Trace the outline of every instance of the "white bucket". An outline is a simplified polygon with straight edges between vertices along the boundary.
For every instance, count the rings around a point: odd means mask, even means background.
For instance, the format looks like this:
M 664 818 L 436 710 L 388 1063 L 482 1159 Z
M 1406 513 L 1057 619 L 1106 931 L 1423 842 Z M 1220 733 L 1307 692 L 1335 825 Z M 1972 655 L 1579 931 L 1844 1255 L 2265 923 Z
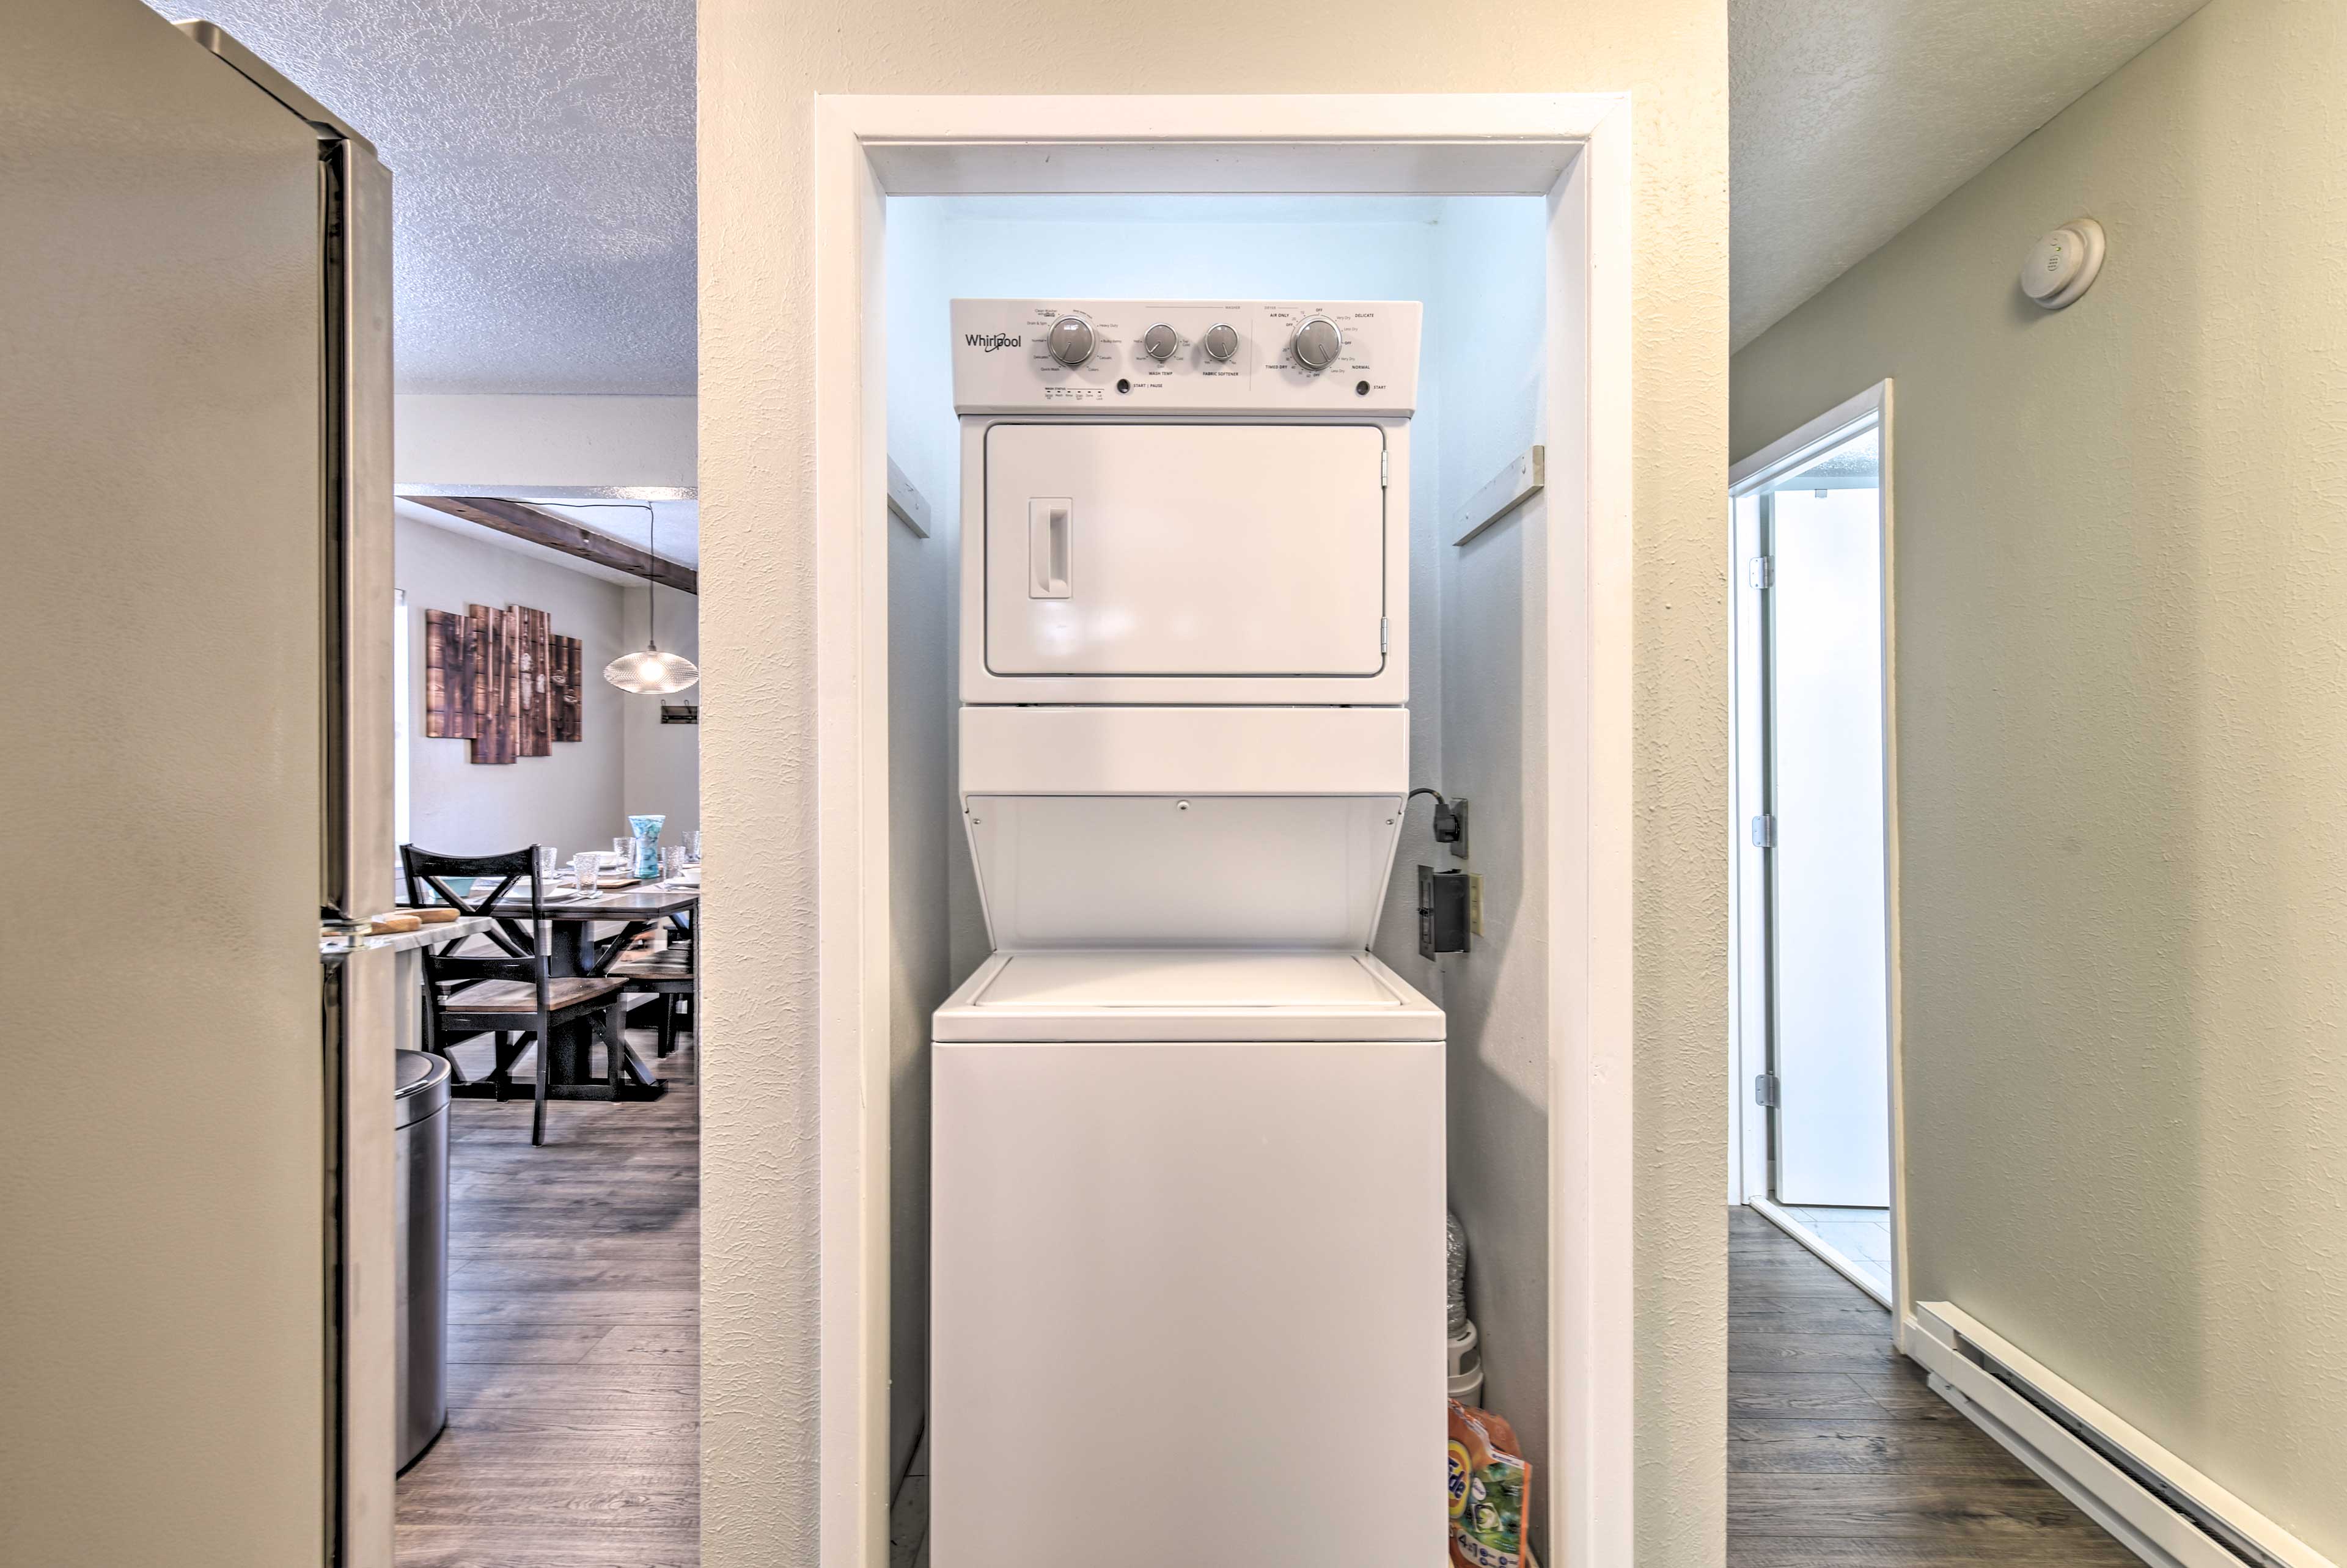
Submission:
M 1479 1334 L 1471 1319 L 1465 1321 L 1460 1333 L 1448 1339 L 1448 1374 L 1454 1379 L 1471 1370 L 1480 1370 Z

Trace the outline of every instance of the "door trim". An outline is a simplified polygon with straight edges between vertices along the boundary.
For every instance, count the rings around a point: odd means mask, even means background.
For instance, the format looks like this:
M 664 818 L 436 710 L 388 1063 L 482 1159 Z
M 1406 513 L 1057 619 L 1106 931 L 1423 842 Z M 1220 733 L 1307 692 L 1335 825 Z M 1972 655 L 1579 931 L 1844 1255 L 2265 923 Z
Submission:
M 1734 504 L 1846 436 L 1852 427 L 1871 420 L 1879 424 L 1883 481 L 1881 507 L 1884 844 L 1886 1016 L 1894 1324 L 1903 1348 L 1911 1295 L 1909 1282 L 1905 1164 L 1897 771 L 1895 586 L 1895 425 L 1892 380 L 1886 379 L 1836 405 L 1730 467 L 1727 531 L 1731 651 L 1735 650 L 1745 601 L 1735 522 Z M 1750 810 L 1737 793 L 1737 768 L 1731 764 L 1729 815 L 1730 1009 L 1729 1203 L 1751 1205 L 1809 1245 L 1816 1239 L 1770 1200 L 1768 1115 L 1754 1101 L 1753 1081 L 1768 1068 L 1767 1040 L 1745 1028 L 1743 1001 L 1752 987 L 1765 985 L 1763 943 L 1743 917 L 1744 893 L 1755 863 L 1743 829 Z M 1741 757 L 1740 666 L 1732 651 L 1729 700 L 1731 759 Z
M 1540 195 L 1547 206 L 1543 420 L 1559 547 L 1551 552 L 1547 737 L 1556 761 L 1546 810 L 1549 903 L 1549 1326 L 1553 1466 L 1546 1494 L 1556 1568 L 1597 1568 L 1635 1556 L 1640 1414 L 1635 1378 L 1635 1072 L 1632 941 L 1634 610 L 1632 591 L 1634 153 L 1628 94 L 816 97 L 814 132 L 815 591 L 816 958 L 819 1160 L 818 1512 L 823 1568 L 875 1568 L 887 1558 L 890 1015 L 884 235 L 888 195 L 1053 190 Z

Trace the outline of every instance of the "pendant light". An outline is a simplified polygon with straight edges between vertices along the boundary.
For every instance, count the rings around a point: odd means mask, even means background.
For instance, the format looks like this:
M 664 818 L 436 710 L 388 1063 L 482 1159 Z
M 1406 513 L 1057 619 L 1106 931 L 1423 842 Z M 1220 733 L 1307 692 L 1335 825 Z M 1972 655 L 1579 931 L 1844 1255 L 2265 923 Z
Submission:
M 644 651 L 622 654 L 606 666 L 603 677 L 616 687 L 633 693 L 652 694 L 674 692 L 693 686 L 701 677 L 695 663 L 675 653 L 658 650 L 654 620 L 657 586 L 649 570 L 646 575 L 648 600 L 648 646 Z M 656 510 L 651 503 L 642 503 L 648 517 L 648 555 L 656 561 Z

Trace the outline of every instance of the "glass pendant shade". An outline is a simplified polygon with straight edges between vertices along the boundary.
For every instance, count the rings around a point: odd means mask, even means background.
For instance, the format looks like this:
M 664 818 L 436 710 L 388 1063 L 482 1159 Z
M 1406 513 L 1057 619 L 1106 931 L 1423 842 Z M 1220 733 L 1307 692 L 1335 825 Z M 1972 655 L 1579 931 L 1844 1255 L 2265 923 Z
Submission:
M 676 653 L 651 649 L 623 654 L 606 666 L 604 679 L 625 692 L 648 694 L 674 692 L 696 684 L 700 677 L 696 665 Z
M 651 575 L 646 573 L 648 645 L 643 651 L 623 654 L 608 664 L 603 672 L 607 682 L 626 692 L 641 694 L 662 694 L 681 691 L 696 684 L 700 678 L 696 664 L 680 655 L 657 649 L 655 617 L 657 588 Z M 657 551 L 657 514 L 650 503 L 636 503 L 643 506 L 648 520 L 647 563 L 659 565 Z

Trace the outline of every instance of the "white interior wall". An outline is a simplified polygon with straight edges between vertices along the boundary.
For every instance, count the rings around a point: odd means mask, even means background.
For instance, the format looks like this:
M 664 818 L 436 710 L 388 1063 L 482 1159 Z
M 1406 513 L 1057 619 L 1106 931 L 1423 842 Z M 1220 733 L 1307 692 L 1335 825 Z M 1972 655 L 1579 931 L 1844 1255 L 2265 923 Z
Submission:
M 974 883 L 961 843 L 953 788 L 956 764 L 952 657 L 958 604 L 958 459 L 952 421 L 933 419 L 921 389 L 937 387 L 948 374 L 948 333 L 939 286 L 935 205 L 898 203 L 911 210 L 891 212 L 887 235 L 889 457 L 929 503 L 930 536 L 925 539 L 894 518 L 889 519 L 891 986 L 890 1206 L 891 1210 L 890 1477 L 902 1477 L 921 1432 L 927 1395 L 930 1014 L 985 951 L 984 935 L 953 930 L 952 912 L 976 910 Z M 969 885 L 963 897 L 952 892 L 957 878 Z
M 587 680 L 618 693 L 622 719 L 622 815 L 659 814 L 663 815 L 662 845 L 680 846 L 699 825 L 699 725 L 661 723 L 661 705 L 699 705 L 699 687 L 665 696 L 618 692 L 600 679 L 599 665 L 585 665 Z M 651 588 L 621 589 L 623 634 L 628 649 L 641 649 L 647 637 L 647 591 L 658 594 L 655 630 L 661 648 L 698 662 L 697 596 L 664 586 Z
M 1904 1173 L 1911 1296 L 1955 1303 L 2332 1561 L 2347 1557 L 2347 1087 L 2338 1027 L 2347 957 L 2347 725 L 2341 724 L 2347 572 L 2337 495 L 2347 408 L 2347 225 L 2336 151 L 2347 139 L 2347 8 L 2323 0 L 2215 0 L 1735 357 L 1732 456 L 1753 452 L 1883 377 L 1895 377 L 1894 675 Z M 2052 313 L 2020 295 L 2015 270 L 2046 228 L 2084 213 L 2106 226 L 2110 257 L 2089 293 Z
M 946 900 L 950 953 L 934 999 L 972 970 L 989 948 L 951 780 L 959 440 L 951 402 L 948 302 L 956 297 L 1389 298 L 1425 302 L 1426 343 L 1411 450 L 1412 780 L 1476 799 L 1469 868 L 1483 876 L 1485 933 L 1472 952 L 1428 964 L 1415 953 L 1414 866 L 1461 865 L 1431 844 L 1426 803 L 1409 814 L 1375 950 L 1450 1012 L 1451 1197 L 1471 1234 L 1471 1305 L 1486 1348 L 1486 1401 L 1512 1419 L 1540 1468 L 1547 1463 L 1545 890 L 1522 875 L 1545 786 L 1536 725 L 1543 702 L 1539 578 L 1544 510 L 1537 502 L 1463 553 L 1450 548 L 1454 509 L 1531 440 L 1541 413 L 1544 209 L 1537 199 L 1153 198 L 896 198 L 888 210 L 890 456 L 931 501 L 938 536 L 919 548 L 892 541 L 892 701 L 917 696 L 896 678 L 899 653 L 929 660 L 924 629 L 899 629 L 907 604 L 931 604 L 942 682 L 929 723 L 943 744 L 913 743 L 892 721 L 892 785 L 942 759 L 938 801 L 945 865 L 896 869 L 896 902 Z M 908 1341 L 917 1352 L 925 1325 L 926 1190 L 917 1217 L 904 1184 L 927 1174 L 927 1008 L 908 1020 L 899 986 L 895 1078 L 900 1098 L 895 1117 L 897 1446 L 909 1453 Z M 907 594 L 901 569 L 925 549 L 922 596 Z M 899 820 L 892 840 L 900 852 L 921 840 Z M 898 973 L 919 967 L 899 930 Z
M 413 831 L 416 843 L 466 854 L 550 841 L 565 851 L 609 845 L 633 812 L 663 814 L 662 842 L 675 845 L 700 825 L 699 727 L 660 724 L 660 697 L 622 693 L 599 678 L 605 663 L 645 637 L 646 590 L 565 568 L 552 552 L 438 526 L 402 513 L 398 538 L 400 587 L 410 589 Z M 652 487 L 692 492 L 697 483 L 697 402 L 692 396 L 408 395 L 395 399 L 395 478 L 400 485 Z M 575 629 L 572 615 L 556 613 L 555 630 L 581 638 L 587 699 L 584 742 L 556 743 L 554 756 L 494 768 L 469 764 L 462 743 L 424 739 L 421 610 L 514 602 L 556 611 L 555 598 L 579 608 L 595 634 Z M 698 598 L 662 588 L 657 610 L 661 645 L 698 661 Z M 411 550 L 438 598 L 420 598 L 408 578 Z M 528 589 L 482 589 L 469 600 L 448 601 L 473 583 L 528 583 Z M 698 688 L 667 701 L 699 702 Z
M 403 516 L 397 522 L 395 575 L 408 615 L 411 837 L 420 846 L 453 854 L 499 853 L 536 843 L 554 845 L 567 856 L 587 847 L 609 848 L 610 839 L 625 830 L 626 703 L 652 701 L 629 697 L 600 678 L 600 668 L 622 651 L 623 610 L 620 586 Z M 510 764 L 474 764 L 467 741 L 424 736 L 425 610 L 463 611 L 471 603 L 524 605 L 548 612 L 552 632 L 581 640 L 583 740 L 555 743 L 548 758 L 521 757 Z
M 697 400 L 679 396 L 410 395 L 395 398 L 395 477 L 399 484 L 457 484 L 488 486 L 645 487 L 692 489 L 697 479 Z
M 1484 1402 L 1513 1423 L 1538 1475 L 1548 1466 L 1548 1056 L 1552 1032 L 1546 877 L 1547 506 L 1539 497 L 1460 548 L 1460 507 L 1531 445 L 1542 421 L 1544 204 L 1536 200 L 1446 201 L 1427 319 L 1428 374 L 1442 391 L 1433 436 L 1439 509 L 1419 521 L 1439 602 L 1440 787 L 1470 802 L 1469 858 L 1460 862 L 1442 845 L 1423 858 L 1439 870 L 1460 867 L 1481 877 L 1482 931 L 1466 953 L 1443 957 L 1437 996 L 1449 1018 L 1450 1199 L 1470 1239 L 1468 1296 L 1485 1361 Z M 1389 907 L 1378 950 L 1414 949 L 1414 920 Z M 1404 860 L 1393 885 L 1414 897 L 1414 860 Z M 1546 1523 L 1535 1514 L 1535 1541 L 1544 1549 Z

